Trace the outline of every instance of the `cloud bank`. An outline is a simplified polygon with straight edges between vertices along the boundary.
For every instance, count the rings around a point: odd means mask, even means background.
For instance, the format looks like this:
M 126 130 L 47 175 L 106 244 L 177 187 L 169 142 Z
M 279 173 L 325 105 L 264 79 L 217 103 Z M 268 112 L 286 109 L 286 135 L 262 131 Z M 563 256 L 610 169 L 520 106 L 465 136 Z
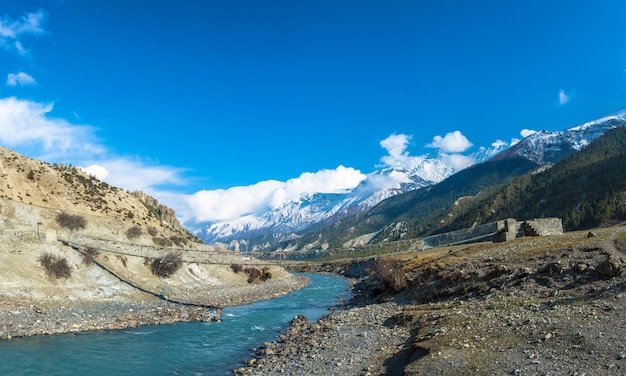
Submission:
M 339 193 L 352 188 L 359 184 L 366 176 L 354 168 L 339 165 L 336 169 L 325 169 L 314 173 L 306 172 L 297 177 L 284 182 L 273 180 L 263 181 L 252 185 L 232 187 L 227 189 L 203 190 L 186 197 L 187 210 L 183 216 L 188 220 L 196 222 L 211 222 L 229 220 L 267 209 L 274 209 L 291 200 L 298 199 L 302 194 L 313 193 Z
M 283 182 L 274 180 L 263 181 L 252 185 L 233 187 L 227 189 L 205 190 L 177 199 L 172 197 L 168 198 L 168 202 L 176 202 L 176 206 L 183 208 L 179 212 L 184 222 L 206 223 L 233 220 L 240 217 L 278 208 L 289 201 L 297 199 L 304 194 L 323 193 L 339 193 L 355 187 L 366 178 L 365 174 L 353 168 L 339 165 L 336 169 L 326 169 L 315 172 L 306 172 L 295 178 Z M 388 153 L 380 159 L 384 167 L 391 167 L 415 170 L 426 179 L 437 181 L 441 179 L 438 173 L 444 164 L 451 171 L 457 171 L 476 163 L 472 156 L 462 155 L 454 152 L 466 150 L 473 145 L 459 130 L 447 134 L 443 137 L 437 136 L 429 146 L 440 150 L 436 158 L 430 158 L 426 155 L 411 156 L 407 150 L 413 136 L 402 134 L 392 134 L 380 142 L 380 146 Z M 386 186 L 395 186 L 398 178 L 391 174 L 385 177 L 378 176 L 375 185 L 380 188 Z

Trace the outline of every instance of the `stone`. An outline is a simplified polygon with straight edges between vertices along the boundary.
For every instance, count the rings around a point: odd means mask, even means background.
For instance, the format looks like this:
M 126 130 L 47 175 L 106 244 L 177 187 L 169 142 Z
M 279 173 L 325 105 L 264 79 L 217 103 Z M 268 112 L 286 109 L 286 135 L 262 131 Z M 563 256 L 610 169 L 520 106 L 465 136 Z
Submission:
M 608 277 L 614 277 L 619 276 L 622 272 L 623 266 L 621 261 L 618 257 L 614 255 L 609 255 L 607 259 L 602 262 L 595 268 L 597 272 L 603 276 Z

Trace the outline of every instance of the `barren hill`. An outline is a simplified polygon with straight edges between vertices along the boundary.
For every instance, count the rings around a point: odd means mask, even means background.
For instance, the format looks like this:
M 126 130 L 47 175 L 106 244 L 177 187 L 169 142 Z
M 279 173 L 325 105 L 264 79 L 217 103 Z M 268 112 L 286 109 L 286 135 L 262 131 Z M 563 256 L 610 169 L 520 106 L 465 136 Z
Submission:
M 0 147 L 0 315 L 0 319 L 17 312 L 33 314 L 33 310 L 48 310 L 57 307 L 100 305 L 106 309 L 120 303 L 149 302 L 156 304 L 182 303 L 189 306 L 212 307 L 241 304 L 291 291 L 304 283 L 300 277 L 294 277 L 277 266 L 252 259 L 243 258 L 238 254 L 194 242 L 195 238 L 178 223 L 172 210 L 161 205 L 154 199 L 140 192 L 129 193 L 100 181 L 72 166 L 52 165 L 26 157 Z M 0 320 L 0 337 L 63 331 L 70 328 L 47 328 L 45 319 L 30 317 L 35 321 L 30 324 L 28 318 L 17 331 L 8 320 Z M 44 257 L 58 261 L 67 273 L 55 274 L 57 263 L 51 268 L 45 265 Z M 95 328 L 77 320 L 78 328 Z M 176 319 L 185 320 L 190 316 L 178 315 Z M 64 217 L 78 222 L 63 222 Z M 30 333 L 24 325 L 32 325 Z

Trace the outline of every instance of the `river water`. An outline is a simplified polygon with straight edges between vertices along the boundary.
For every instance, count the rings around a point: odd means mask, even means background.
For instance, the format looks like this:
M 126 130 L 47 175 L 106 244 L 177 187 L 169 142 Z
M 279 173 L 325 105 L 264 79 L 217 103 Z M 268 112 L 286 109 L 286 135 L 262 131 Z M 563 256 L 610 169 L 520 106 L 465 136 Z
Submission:
M 301 313 L 314 322 L 329 312 L 328 308 L 338 303 L 340 298 L 347 298 L 348 284 L 344 279 L 331 276 L 306 274 L 312 281 L 308 287 L 278 298 L 242 306 L 223 309 L 221 323 L 181 323 L 169 325 L 149 326 L 123 330 L 88 333 L 20 338 L 0 342 L 0 375 L 229 375 L 233 369 L 242 366 L 242 361 L 251 357 L 250 348 L 259 346 L 263 341 L 273 341 L 279 332 L 287 328 L 289 321 Z

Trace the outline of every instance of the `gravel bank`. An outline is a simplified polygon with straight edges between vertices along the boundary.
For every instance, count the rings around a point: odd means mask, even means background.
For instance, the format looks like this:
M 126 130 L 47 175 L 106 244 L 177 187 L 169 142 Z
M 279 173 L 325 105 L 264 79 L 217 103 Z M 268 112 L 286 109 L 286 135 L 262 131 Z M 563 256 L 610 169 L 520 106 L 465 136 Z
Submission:
M 127 297 L 109 300 L 85 301 L 68 301 L 61 305 L 38 301 L 0 302 L 0 339 L 10 339 L 16 337 L 65 333 L 75 333 L 87 331 L 111 330 L 148 325 L 158 325 L 186 321 L 212 321 L 220 319 L 221 307 L 241 305 L 256 301 L 274 298 L 301 288 L 309 284 L 309 279 L 295 275 L 290 277 L 267 281 L 263 283 L 231 287 L 221 286 L 197 293 L 204 296 L 203 302 L 214 302 L 215 310 L 189 305 L 177 304 L 161 300 L 147 294 L 137 294 L 135 300 Z
M 399 309 L 394 303 L 387 303 L 334 312 L 311 324 L 304 316 L 299 316 L 292 320 L 290 329 L 281 335 L 277 342 L 264 343 L 259 349 L 255 349 L 256 357 L 248 361 L 249 366 L 235 370 L 235 373 L 249 375 L 271 375 L 275 374 L 294 375 L 365 375 L 382 374 L 387 367 L 393 368 L 393 364 L 386 364 L 388 359 L 401 352 L 406 338 L 410 337 L 410 330 L 406 327 L 394 325 L 389 319 L 399 313 Z

